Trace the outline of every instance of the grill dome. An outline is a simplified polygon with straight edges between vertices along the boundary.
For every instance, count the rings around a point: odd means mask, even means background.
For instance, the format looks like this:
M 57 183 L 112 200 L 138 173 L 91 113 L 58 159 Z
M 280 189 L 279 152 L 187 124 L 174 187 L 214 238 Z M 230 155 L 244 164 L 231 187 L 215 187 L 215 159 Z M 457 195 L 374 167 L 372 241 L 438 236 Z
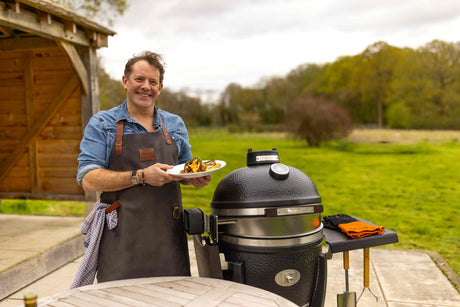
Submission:
M 231 172 L 222 179 L 215 190 L 211 206 L 215 209 L 233 209 L 265 207 L 276 207 L 283 206 L 317 204 L 321 202 L 321 198 L 313 181 L 303 172 L 295 168 L 279 163 L 279 157 L 278 152 L 274 149 L 270 151 L 258 151 L 254 152 L 249 148 L 247 158 L 248 166 Z

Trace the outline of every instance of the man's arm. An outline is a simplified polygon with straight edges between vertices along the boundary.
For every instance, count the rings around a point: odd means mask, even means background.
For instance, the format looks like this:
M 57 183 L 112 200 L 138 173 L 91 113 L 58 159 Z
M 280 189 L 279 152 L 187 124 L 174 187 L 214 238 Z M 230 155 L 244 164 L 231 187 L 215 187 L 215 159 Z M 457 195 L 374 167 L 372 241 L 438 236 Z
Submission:
M 104 192 L 117 191 L 131 187 L 135 185 L 131 181 L 132 171 L 119 172 L 106 169 L 94 169 L 85 174 L 82 180 L 82 185 L 85 191 L 100 191 Z M 161 186 L 172 181 L 179 181 L 183 179 L 169 174 L 164 171 L 173 167 L 166 164 L 157 163 L 144 169 L 144 183 L 154 186 Z M 137 170 L 137 175 L 142 179 L 142 169 Z

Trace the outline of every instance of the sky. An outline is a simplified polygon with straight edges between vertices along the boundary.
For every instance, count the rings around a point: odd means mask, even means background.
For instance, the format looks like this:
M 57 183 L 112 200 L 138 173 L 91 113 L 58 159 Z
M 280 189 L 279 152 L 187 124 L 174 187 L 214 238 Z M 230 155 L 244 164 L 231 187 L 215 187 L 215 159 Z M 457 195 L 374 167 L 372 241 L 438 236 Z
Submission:
M 244 87 L 255 87 L 265 79 L 273 77 L 283 77 L 298 66 L 309 63 L 321 64 L 333 62 L 339 57 L 358 54 L 374 43 L 382 41 L 397 47 L 419 48 L 436 39 L 448 42 L 460 42 L 460 0 L 236 0 L 170 0 L 166 1 L 144 0 L 127 0 L 130 6 L 123 16 L 117 18 L 111 27 L 117 34 L 108 38 L 108 48 L 99 49 L 103 67 L 113 78 L 121 80 L 126 60 L 146 49 L 163 55 L 166 65 L 164 87 L 174 91 L 184 90 L 188 95 L 199 96 L 205 101 L 212 101 L 231 83 L 236 83 Z

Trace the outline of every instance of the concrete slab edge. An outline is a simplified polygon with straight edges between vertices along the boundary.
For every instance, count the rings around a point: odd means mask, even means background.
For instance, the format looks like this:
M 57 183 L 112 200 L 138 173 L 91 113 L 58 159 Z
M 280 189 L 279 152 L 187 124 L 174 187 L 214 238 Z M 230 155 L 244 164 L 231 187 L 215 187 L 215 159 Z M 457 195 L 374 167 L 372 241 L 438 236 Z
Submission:
M 83 235 L 78 235 L 37 254 L 8 269 L 0 274 L 0 283 L 3 287 L 0 287 L 0 300 L 6 297 L 55 270 L 83 255 L 85 251 L 83 244 Z
M 437 252 L 433 251 L 426 251 L 426 252 L 430 257 L 433 261 L 448 279 L 457 291 L 458 292 L 460 293 L 460 279 L 459 277 Z

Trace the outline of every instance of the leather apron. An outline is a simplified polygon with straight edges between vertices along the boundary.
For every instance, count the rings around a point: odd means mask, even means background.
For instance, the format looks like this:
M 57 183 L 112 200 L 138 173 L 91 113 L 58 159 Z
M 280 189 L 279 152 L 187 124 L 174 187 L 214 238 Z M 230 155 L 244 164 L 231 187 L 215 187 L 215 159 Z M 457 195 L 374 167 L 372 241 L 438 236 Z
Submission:
M 119 191 L 102 193 L 101 202 L 111 204 L 120 199 L 121 205 L 118 209 L 118 225 L 115 229 L 111 230 L 105 225 L 99 248 L 97 282 L 134 278 L 161 276 L 190 276 L 190 265 L 186 234 L 184 229 L 180 186 L 178 182 L 174 181 L 159 187 L 147 185 L 138 185 Z M 117 139 L 112 149 L 108 168 L 115 171 L 129 171 L 146 168 L 156 163 L 176 165 L 178 161 L 178 151 L 177 146 L 168 133 L 161 119 L 162 131 L 123 135 L 123 129 L 124 121 L 120 121 L 117 126 Z

